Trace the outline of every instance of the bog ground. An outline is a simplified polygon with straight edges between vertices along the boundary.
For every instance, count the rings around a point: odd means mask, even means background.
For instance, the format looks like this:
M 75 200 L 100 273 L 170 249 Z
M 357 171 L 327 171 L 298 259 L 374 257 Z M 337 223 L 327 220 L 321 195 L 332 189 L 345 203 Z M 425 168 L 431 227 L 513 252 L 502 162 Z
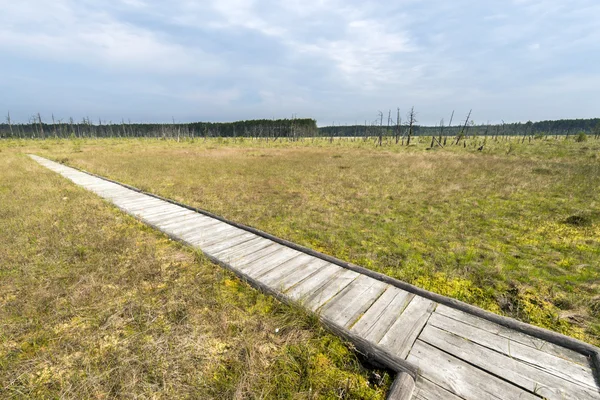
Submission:
M 0 371 L 0 399 L 55 398 L 333 398 L 383 399 L 391 380 L 386 372 L 364 368 L 351 350 L 337 338 L 325 332 L 313 319 L 256 291 L 200 256 L 120 212 L 97 197 L 38 165 L 21 153 L 22 148 L 0 143 Z
M 593 140 L 584 143 L 552 138 L 523 143 L 501 141 L 488 144 L 481 153 L 474 148 L 451 147 L 426 151 L 428 140 L 407 149 L 390 145 L 375 148 L 372 142 L 320 141 L 307 140 L 294 143 L 213 140 L 189 142 L 150 140 L 97 140 L 85 141 L 5 142 L 1 156 L 25 164 L 22 152 L 34 152 L 213 212 L 431 290 L 593 343 L 599 344 L 599 296 L 600 216 L 598 198 L 600 144 Z M 44 186 L 31 179 L 26 185 Z

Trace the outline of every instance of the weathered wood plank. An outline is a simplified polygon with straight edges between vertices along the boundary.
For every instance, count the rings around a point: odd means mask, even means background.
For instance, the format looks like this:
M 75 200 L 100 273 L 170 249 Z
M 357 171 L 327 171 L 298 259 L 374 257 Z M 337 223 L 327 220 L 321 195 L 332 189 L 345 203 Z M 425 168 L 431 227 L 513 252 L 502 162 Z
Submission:
M 585 355 L 563 347 L 532 336 L 500 325 L 495 323 L 444 305 L 440 305 L 435 312 L 487 331 L 489 332 L 537 349 L 581 365 L 589 366 L 589 359 Z
M 597 389 L 593 371 L 590 364 L 586 367 L 522 344 L 454 319 L 450 318 L 436 312 L 429 321 L 431 325 L 469 340 L 482 346 L 511 357 L 516 360 L 535 366 L 542 371 L 558 376 L 566 380 L 584 385 L 590 388 Z
M 233 232 L 228 236 L 217 241 L 212 243 L 211 245 L 203 246 L 202 249 L 203 252 L 210 255 L 214 255 L 215 253 L 234 246 L 245 243 L 257 237 L 256 235 L 242 230 L 238 230 L 237 232 Z
M 165 204 L 164 202 L 158 199 L 152 198 L 133 197 L 126 199 L 122 199 L 118 198 L 110 199 L 115 205 L 121 208 L 127 209 L 129 211 L 135 211 L 146 208 L 150 208 L 154 205 L 159 206 L 157 205 L 164 206 Z
M 162 229 L 168 226 L 172 226 L 175 224 L 180 224 L 191 218 L 196 217 L 197 213 L 186 209 L 182 209 L 181 211 L 169 217 L 162 218 L 158 217 L 152 219 L 154 225 L 161 229 Z
M 418 376 L 415 385 L 414 395 L 413 399 L 416 400 L 460 400 L 462 399 L 449 391 L 422 377 L 423 376 Z
M 415 364 L 420 370 L 420 374 L 425 378 L 466 400 L 497 400 L 501 399 L 540 400 L 540 398 L 499 378 L 485 372 L 424 342 L 417 340 L 409 354 L 407 361 Z
M 182 221 L 175 223 L 165 223 L 161 225 L 161 229 L 170 231 L 176 234 L 181 234 L 191 229 L 198 228 L 217 222 L 216 220 L 208 218 L 199 214 L 193 214 Z
M 464 361 L 494 375 L 500 376 L 504 379 L 530 392 L 551 400 L 573 399 L 582 400 L 596 400 L 600 398 L 597 388 L 592 389 L 584 387 L 548 373 L 534 366 L 475 343 L 469 340 L 428 324 L 420 335 L 419 339 Z M 438 314 L 437 317 L 447 318 Z
M 194 237 L 190 237 L 187 241 L 194 246 L 199 248 L 203 250 L 203 246 L 207 244 L 226 237 L 238 231 L 238 229 L 230 225 L 226 224 L 220 224 L 211 226 L 207 229 L 203 229 L 197 233 Z
M 152 221 L 153 224 L 157 224 L 162 222 L 166 220 L 170 220 L 178 215 L 190 215 L 191 211 L 184 208 L 178 207 L 170 207 L 166 206 L 164 208 L 155 212 L 144 211 L 136 213 L 142 218 L 149 221 Z
M 230 265 L 233 269 L 238 269 L 252 262 L 269 255 L 281 249 L 282 246 L 266 239 L 258 238 L 254 240 L 255 244 L 250 248 L 244 249 L 239 251 L 228 253 L 225 255 L 219 255 L 219 258 Z
M 166 204 L 156 207 L 148 208 L 144 208 L 136 210 L 129 209 L 130 213 L 135 215 L 140 218 L 151 219 L 161 215 L 164 216 L 180 211 L 180 209 Z
M 256 235 L 253 239 L 249 241 L 215 253 L 214 256 L 227 263 L 233 266 L 239 266 L 243 260 L 248 260 L 248 257 L 260 252 L 267 247 L 273 247 L 274 242 Z M 261 253 L 265 255 L 268 253 Z M 275 247 L 271 250 L 274 251 Z
M 164 206 L 164 204 L 155 202 L 146 202 L 143 204 L 136 205 L 135 207 L 129 206 L 125 206 L 119 203 L 113 202 L 113 204 L 128 214 L 138 218 L 138 212 L 142 212 L 148 210 L 157 209 Z
M 314 274 L 321 269 L 325 267 L 328 263 L 327 261 L 312 257 L 311 262 L 303 264 L 282 279 L 277 283 L 277 289 L 282 292 L 286 291 L 295 285 Z
M 356 323 L 351 330 L 371 341 L 378 344 L 385 334 L 401 314 L 415 295 L 394 287 L 389 287 L 386 291 L 365 313 Z
M 331 279 L 337 274 L 341 273 L 343 269 L 335 264 L 328 263 L 316 272 L 300 282 L 286 290 L 286 296 L 294 300 L 299 300 L 311 293 L 315 292 L 319 287 L 323 285 Z
M 238 268 L 247 275 L 255 278 L 292 259 L 301 255 L 302 253 L 292 249 L 282 246 L 282 249 L 267 256 Z
M 407 373 L 403 372 L 398 373 L 387 395 L 387 400 L 408 400 L 412 399 L 415 386 L 415 381 L 413 377 Z
M 196 236 L 203 230 L 211 229 L 222 222 L 212 219 L 204 219 L 193 225 L 187 226 L 182 226 L 180 230 L 177 231 L 177 235 L 182 239 L 189 242 L 189 238 L 190 239 Z
M 436 305 L 433 301 L 417 296 L 415 296 L 406 307 L 402 314 L 398 318 L 383 337 L 379 344 L 401 358 L 406 358 L 414 342 L 427 322 Z
M 344 269 L 338 274 L 334 275 L 331 279 L 318 286 L 314 292 L 303 298 L 302 304 L 310 310 L 315 312 L 323 306 L 328 301 L 359 277 L 358 273 Z
M 385 290 L 388 285 L 380 281 L 361 275 L 343 290 L 330 300 L 323 308 L 321 312 L 322 316 L 339 325 L 346 328 L 359 318 L 361 314 L 365 312 Z
M 152 217 L 145 217 L 147 216 L 140 217 L 145 221 L 150 224 L 154 225 L 156 227 L 160 228 L 160 224 L 182 218 L 191 216 L 190 211 L 188 210 L 183 209 L 179 210 L 174 210 L 173 212 L 169 212 L 164 214 L 159 214 Z
M 302 266 L 308 264 L 314 260 L 314 257 L 304 254 L 302 254 L 284 263 L 272 270 L 264 273 L 256 277 L 256 278 L 265 285 L 267 285 L 272 288 L 279 291 L 279 282 L 286 277 Z

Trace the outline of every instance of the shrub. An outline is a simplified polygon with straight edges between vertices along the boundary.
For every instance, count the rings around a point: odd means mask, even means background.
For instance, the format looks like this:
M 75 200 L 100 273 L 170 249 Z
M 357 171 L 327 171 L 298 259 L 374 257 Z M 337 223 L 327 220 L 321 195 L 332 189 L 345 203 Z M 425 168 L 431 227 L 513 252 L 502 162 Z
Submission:
M 576 140 L 576 142 L 583 142 L 587 141 L 587 137 L 586 133 L 582 132 L 581 132 L 577 135 Z

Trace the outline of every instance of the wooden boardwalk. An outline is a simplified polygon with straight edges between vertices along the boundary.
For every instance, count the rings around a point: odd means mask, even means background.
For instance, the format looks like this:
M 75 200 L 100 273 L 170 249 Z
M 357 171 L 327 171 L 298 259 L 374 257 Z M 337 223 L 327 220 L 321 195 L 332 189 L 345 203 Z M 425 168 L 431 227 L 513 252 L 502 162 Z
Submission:
M 285 301 L 300 304 L 316 314 L 334 331 L 355 342 L 358 349 L 368 351 L 378 361 L 413 377 L 413 384 L 402 388 L 403 392 L 398 398 L 427 399 L 600 399 L 600 387 L 594 365 L 597 361 L 598 349 L 559 335 L 548 333 L 552 340 L 541 339 L 534 327 L 530 334 L 458 309 L 450 302 L 446 304 L 400 288 L 390 283 L 331 262 L 326 258 L 315 256 L 204 214 L 51 161 L 31 155 L 37 162 L 104 198 L 122 210 L 169 235 L 202 251 L 213 260 L 233 271 L 242 278 Z

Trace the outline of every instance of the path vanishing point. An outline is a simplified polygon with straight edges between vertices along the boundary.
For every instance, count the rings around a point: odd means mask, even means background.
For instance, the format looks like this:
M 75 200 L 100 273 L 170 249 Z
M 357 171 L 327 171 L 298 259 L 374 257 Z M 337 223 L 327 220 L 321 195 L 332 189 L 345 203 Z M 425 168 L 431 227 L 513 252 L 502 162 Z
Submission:
M 329 329 L 352 343 L 356 349 L 374 363 L 393 370 L 397 374 L 388 399 L 450 400 L 519 399 L 600 399 L 600 349 L 572 338 L 493 314 L 455 300 L 432 293 L 366 269 L 341 261 L 214 215 L 36 156 L 30 155 L 35 161 L 110 202 L 126 213 L 163 232 L 169 236 L 203 252 L 209 258 L 247 282 L 287 303 L 298 304 L 318 316 Z

